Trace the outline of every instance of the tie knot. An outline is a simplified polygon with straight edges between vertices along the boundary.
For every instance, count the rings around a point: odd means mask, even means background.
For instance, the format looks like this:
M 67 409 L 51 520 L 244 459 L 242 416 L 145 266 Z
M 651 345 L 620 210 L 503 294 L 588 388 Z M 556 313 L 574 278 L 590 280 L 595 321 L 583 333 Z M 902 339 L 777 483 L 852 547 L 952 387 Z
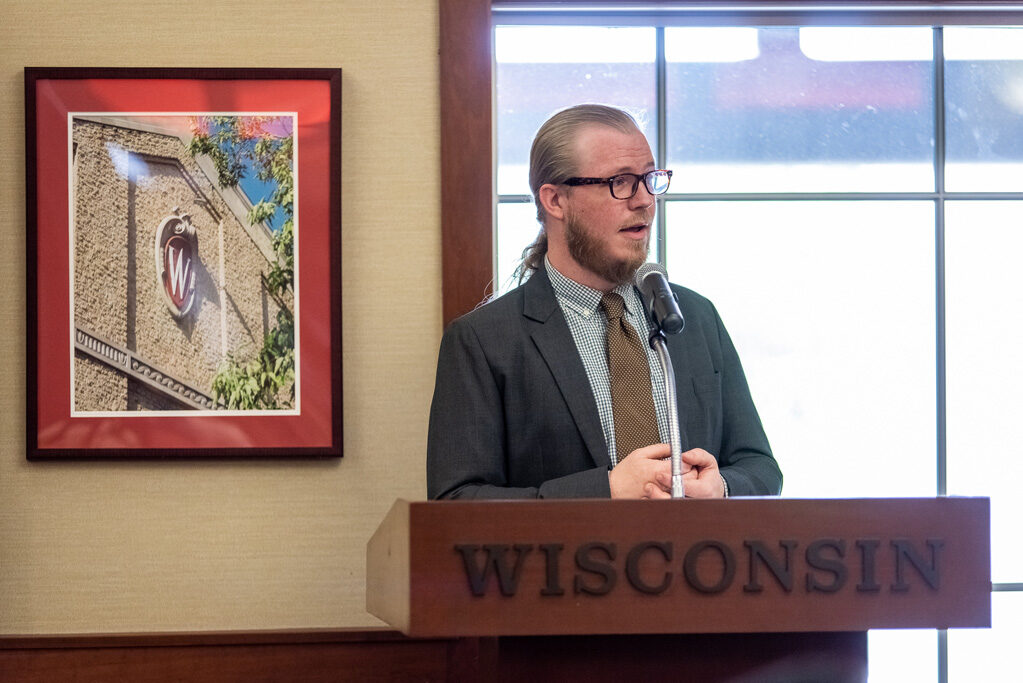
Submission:
M 604 294 L 601 300 L 601 305 L 604 309 L 609 320 L 617 320 L 622 317 L 624 309 L 624 300 L 622 296 L 614 292 Z

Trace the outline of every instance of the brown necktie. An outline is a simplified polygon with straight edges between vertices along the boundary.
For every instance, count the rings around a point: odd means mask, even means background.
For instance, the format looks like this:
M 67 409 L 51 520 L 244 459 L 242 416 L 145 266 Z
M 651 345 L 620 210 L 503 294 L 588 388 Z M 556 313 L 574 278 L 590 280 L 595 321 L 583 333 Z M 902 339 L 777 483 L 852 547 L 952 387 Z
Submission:
M 619 462 L 635 449 L 660 442 L 655 408 L 653 401 L 649 365 L 643 344 L 634 328 L 623 317 L 624 301 L 621 295 L 612 292 L 604 295 L 600 303 L 607 315 L 607 356 L 610 379 L 617 461 Z

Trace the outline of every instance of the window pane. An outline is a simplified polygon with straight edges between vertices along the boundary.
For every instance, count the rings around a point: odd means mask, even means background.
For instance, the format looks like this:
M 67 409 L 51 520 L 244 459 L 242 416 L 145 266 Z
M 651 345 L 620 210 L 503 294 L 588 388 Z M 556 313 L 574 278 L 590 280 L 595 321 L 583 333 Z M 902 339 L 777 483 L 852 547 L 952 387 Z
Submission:
M 992 577 L 995 582 L 1023 582 L 1023 550 L 1019 542 L 1019 523 L 1023 516 L 1023 498 L 1020 494 L 1023 466 L 1019 445 L 1023 440 L 1023 358 L 1023 280 L 1018 263 L 1023 247 L 1023 202 L 950 202 L 946 203 L 946 268 L 947 470 L 949 494 L 990 496 L 992 509 Z
M 902 629 L 898 630 L 869 630 L 868 635 L 868 683 L 905 683 L 911 681 L 937 681 L 937 632 L 933 630 Z
M 675 171 L 672 192 L 890 191 L 933 191 L 933 90 L 931 29 L 925 27 L 779 28 L 757 28 L 758 45 L 750 51 L 746 29 L 731 29 L 734 33 L 719 35 L 721 46 L 700 62 L 684 47 L 703 32 L 722 32 L 722 28 L 666 28 L 668 139 L 668 166 Z
M 1012 683 L 1020 680 L 1020 667 L 1017 648 L 1023 637 L 1023 592 L 994 592 L 992 596 L 992 629 L 950 629 L 948 637 L 949 683 L 970 683 L 980 680 L 990 683 Z
M 499 194 L 528 194 L 528 153 L 534 135 L 541 124 L 557 110 L 579 103 L 592 102 L 621 106 L 638 118 L 652 147 L 656 150 L 655 32 L 653 28 L 617 28 L 574 26 L 498 26 L 495 31 L 497 107 L 496 115 L 497 165 L 497 189 Z
M 497 271 L 494 284 L 495 295 L 503 294 L 518 285 L 517 280 L 513 276 L 524 249 L 535 240 L 539 232 L 540 226 L 536 219 L 535 204 L 531 203 L 502 203 L 498 205 L 497 220 Z
M 984 28 L 948 27 L 944 29 L 947 133 L 946 188 L 951 191 L 1023 191 L 1023 27 Z
M 766 430 L 785 476 L 784 495 L 797 497 L 926 496 L 935 494 L 935 368 L 933 204 L 924 202 L 668 202 L 666 264 L 673 281 L 697 290 L 715 302 L 739 351 Z

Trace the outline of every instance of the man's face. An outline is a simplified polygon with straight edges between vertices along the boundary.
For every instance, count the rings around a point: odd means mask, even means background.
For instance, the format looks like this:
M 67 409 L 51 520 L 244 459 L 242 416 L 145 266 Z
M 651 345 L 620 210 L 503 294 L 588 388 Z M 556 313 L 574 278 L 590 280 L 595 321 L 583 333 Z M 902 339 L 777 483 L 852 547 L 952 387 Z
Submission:
M 571 187 L 566 205 L 565 226 L 565 239 L 569 254 L 580 267 L 612 287 L 630 281 L 637 270 L 647 259 L 655 201 L 642 182 L 631 199 L 623 200 L 612 198 L 607 184 Z M 575 142 L 578 176 L 606 178 L 622 173 L 644 173 L 655 168 L 653 157 L 646 139 L 640 132 L 624 133 L 606 126 L 594 125 L 580 131 Z

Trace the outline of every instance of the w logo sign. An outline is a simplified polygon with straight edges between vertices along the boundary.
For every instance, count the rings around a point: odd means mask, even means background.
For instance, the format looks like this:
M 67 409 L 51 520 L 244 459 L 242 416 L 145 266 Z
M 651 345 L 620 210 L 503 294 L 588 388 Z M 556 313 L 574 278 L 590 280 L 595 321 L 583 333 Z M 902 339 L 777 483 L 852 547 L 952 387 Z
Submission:
M 157 231 L 155 247 L 156 263 L 161 289 L 169 309 L 176 318 L 180 318 L 188 314 L 194 303 L 196 292 L 196 269 L 198 265 L 198 248 L 196 230 L 187 214 L 178 215 L 178 210 L 174 209 L 174 214 L 163 220 Z
M 195 278 L 192 266 L 193 255 L 191 246 L 188 241 L 179 235 L 175 235 L 168 240 L 164 249 L 164 280 L 163 284 L 166 292 L 177 307 L 184 312 L 189 299 L 194 292 Z

